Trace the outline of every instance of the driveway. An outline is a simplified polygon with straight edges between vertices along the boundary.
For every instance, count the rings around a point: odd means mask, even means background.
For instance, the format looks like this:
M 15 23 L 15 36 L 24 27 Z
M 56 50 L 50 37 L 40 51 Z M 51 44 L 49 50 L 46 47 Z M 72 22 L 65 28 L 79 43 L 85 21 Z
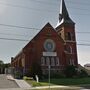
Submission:
M 6 75 L 2 74 L 0 74 L 0 88 L 19 88 L 19 87 L 14 81 L 10 80 L 7 79 Z

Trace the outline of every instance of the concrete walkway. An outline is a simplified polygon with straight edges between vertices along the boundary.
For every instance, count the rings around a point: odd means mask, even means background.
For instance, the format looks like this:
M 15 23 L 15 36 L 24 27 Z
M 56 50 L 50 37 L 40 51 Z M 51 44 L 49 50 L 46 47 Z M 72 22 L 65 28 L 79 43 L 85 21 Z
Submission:
M 15 81 L 20 88 L 25 89 L 30 89 L 31 87 L 27 82 L 23 80 L 15 79 L 10 75 L 7 75 L 7 79 L 10 80 Z
M 30 89 L 31 87 L 28 83 L 23 80 L 19 80 L 15 79 L 16 82 L 20 88 L 25 89 Z

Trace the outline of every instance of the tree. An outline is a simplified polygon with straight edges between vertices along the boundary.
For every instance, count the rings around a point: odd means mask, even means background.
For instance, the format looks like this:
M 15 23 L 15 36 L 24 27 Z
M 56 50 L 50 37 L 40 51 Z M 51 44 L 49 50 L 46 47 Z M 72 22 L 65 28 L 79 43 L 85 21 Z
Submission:
M 81 69 L 79 72 L 79 77 L 87 77 L 88 75 L 88 74 L 85 70 Z
M 3 65 L 4 63 L 1 59 L 0 61 L 0 65 Z
M 4 73 L 4 63 L 1 59 L 0 62 L 0 74 Z
M 10 63 L 6 63 L 2 65 L 4 65 L 4 68 L 8 68 L 12 65 Z

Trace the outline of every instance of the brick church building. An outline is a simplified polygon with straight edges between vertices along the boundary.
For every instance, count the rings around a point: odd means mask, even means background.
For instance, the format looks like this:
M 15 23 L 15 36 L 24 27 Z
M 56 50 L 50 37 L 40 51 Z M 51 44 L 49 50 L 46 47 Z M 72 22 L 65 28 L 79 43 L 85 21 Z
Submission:
M 51 72 L 57 73 L 55 72 L 60 72 L 66 68 L 66 66 L 71 65 L 73 65 L 78 66 L 77 51 L 76 41 L 75 32 L 75 24 L 71 19 L 68 13 L 64 0 L 61 0 L 60 10 L 59 15 L 59 19 L 57 24 L 55 28 L 49 23 L 47 23 L 33 39 L 22 49 L 20 53 L 15 56 L 16 57 L 11 58 L 11 66 L 15 68 L 22 69 L 24 74 L 26 74 L 30 73 L 30 68 L 32 68 L 32 64 L 34 63 L 38 63 L 40 66 L 43 74 L 47 74 L 48 72 L 48 66 L 52 67 L 51 68 Z

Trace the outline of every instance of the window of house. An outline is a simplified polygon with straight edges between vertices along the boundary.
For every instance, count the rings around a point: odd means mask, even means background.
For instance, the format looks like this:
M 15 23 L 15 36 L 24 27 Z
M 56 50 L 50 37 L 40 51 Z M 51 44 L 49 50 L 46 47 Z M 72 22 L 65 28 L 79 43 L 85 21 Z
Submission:
M 69 32 L 67 32 L 68 36 L 68 40 L 71 40 L 71 33 Z
M 59 66 L 59 57 L 56 57 L 56 66 Z
M 72 53 L 72 47 L 68 45 L 66 46 L 66 50 L 68 53 Z
M 69 65 L 72 65 L 72 59 L 70 57 L 68 61 Z
M 51 66 L 55 66 L 55 61 L 54 57 L 51 57 Z
M 66 40 L 74 40 L 74 34 L 71 32 L 67 32 L 66 35 Z
M 72 61 L 72 65 L 75 65 L 74 60 L 73 58 Z
M 46 65 L 50 65 L 50 58 L 48 57 L 46 57 Z
M 75 65 L 74 60 L 71 58 L 69 58 L 69 65 Z
M 71 40 L 73 40 L 74 42 L 75 38 L 74 35 L 71 31 Z
M 43 57 L 41 57 L 41 64 L 42 66 L 45 65 L 45 58 Z

